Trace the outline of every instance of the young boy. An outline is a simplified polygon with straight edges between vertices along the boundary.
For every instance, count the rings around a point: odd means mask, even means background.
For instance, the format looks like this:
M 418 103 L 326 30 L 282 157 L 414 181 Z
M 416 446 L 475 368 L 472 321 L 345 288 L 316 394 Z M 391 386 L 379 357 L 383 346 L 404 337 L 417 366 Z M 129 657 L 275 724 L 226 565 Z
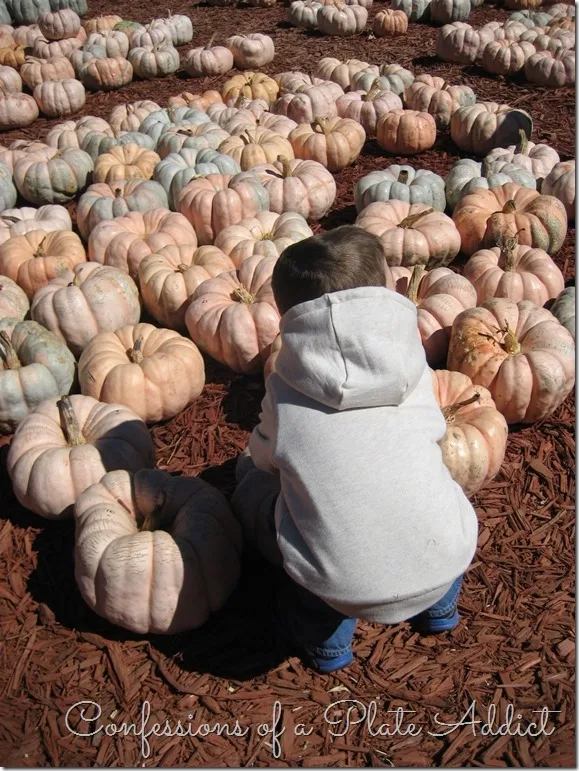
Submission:
M 438 444 L 447 427 L 435 399 L 430 374 L 417 330 L 417 307 L 408 299 L 386 288 L 384 251 L 378 238 L 355 226 L 345 226 L 287 247 L 276 264 L 272 280 L 274 296 L 282 317 L 280 327 L 282 343 L 273 372 L 268 379 L 259 422 L 237 467 L 238 486 L 231 501 L 245 528 L 247 539 L 275 564 L 282 565 L 288 577 L 279 602 L 280 626 L 319 672 L 332 672 L 352 662 L 351 645 L 357 619 L 389 624 L 411 619 L 416 630 L 426 634 L 451 630 L 458 624 L 457 600 L 464 572 L 473 558 L 477 540 L 477 519 L 473 508 L 444 465 Z

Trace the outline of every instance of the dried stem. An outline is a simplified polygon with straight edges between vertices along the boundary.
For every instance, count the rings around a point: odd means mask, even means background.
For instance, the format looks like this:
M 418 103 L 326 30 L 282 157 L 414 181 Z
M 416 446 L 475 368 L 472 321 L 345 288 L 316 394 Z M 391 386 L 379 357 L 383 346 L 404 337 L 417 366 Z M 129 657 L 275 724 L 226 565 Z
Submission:
M 277 161 L 282 165 L 282 172 L 283 178 L 288 178 L 286 177 L 292 176 L 291 167 L 291 161 L 286 157 L 281 155 L 277 157 Z
M 407 185 L 409 174 L 410 173 L 406 170 L 401 170 L 398 175 L 398 179 L 397 181 L 402 183 Z
M 425 265 L 416 265 L 413 270 L 406 293 L 407 298 L 417 305 L 418 303 L 418 293 L 419 287 L 425 272 Z
M 526 134 L 523 129 L 519 129 L 519 142 L 516 148 L 517 154 L 528 155 L 528 139 Z
M 240 286 L 233 290 L 231 294 L 231 299 L 237 302 L 244 303 L 249 305 L 254 303 L 255 299 L 253 295 L 244 287 L 240 285 Z
M 68 445 L 72 447 L 87 444 L 83 435 L 74 411 L 71 400 L 68 396 L 64 396 L 57 402 L 57 406 L 61 421 L 61 427 Z
M 0 331 L 0 359 L 3 364 L 3 369 L 15 370 L 20 368 L 21 364 L 15 349 L 8 335 L 5 331 Z
M 504 338 L 502 346 L 507 353 L 511 355 L 516 355 L 520 353 L 521 347 L 519 342 L 515 331 L 510 328 L 508 322 L 505 322 L 504 333 Z
M 128 357 L 132 363 L 140 364 L 144 360 L 144 355 L 142 351 L 143 340 L 142 335 L 135 340 L 132 350 L 131 348 L 127 353 Z
M 447 423 L 453 423 L 455 418 L 456 413 L 463 407 L 470 405 L 480 400 L 480 392 L 475 392 L 473 396 L 465 400 L 449 405 L 442 409 L 442 412 Z
M 173 521 L 173 517 L 164 511 L 168 496 L 166 490 L 161 490 L 161 501 L 156 505 L 154 509 L 145 515 L 142 519 L 139 529 L 142 532 L 153 532 L 157 530 L 167 529 Z
M 429 208 L 426 210 L 406 217 L 396 226 L 405 229 L 413 227 L 416 222 L 421 218 L 429 214 L 434 212 L 434 208 Z

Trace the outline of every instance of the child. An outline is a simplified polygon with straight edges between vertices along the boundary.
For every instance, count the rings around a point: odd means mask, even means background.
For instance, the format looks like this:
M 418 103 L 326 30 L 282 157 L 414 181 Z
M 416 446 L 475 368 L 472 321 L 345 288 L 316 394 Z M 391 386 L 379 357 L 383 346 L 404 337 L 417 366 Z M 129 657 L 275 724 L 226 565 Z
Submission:
M 317 671 L 332 672 L 349 664 L 353 660 L 351 645 L 357 618 L 387 624 L 411 619 L 418 632 L 431 633 L 451 630 L 459 623 L 456 605 L 464 571 L 472 560 L 477 543 L 477 519 L 473 508 L 444 465 L 439 445 L 447 426 L 435 399 L 430 374 L 417 330 L 417 307 L 408 299 L 386 288 L 384 251 L 378 238 L 355 226 L 345 226 L 287 247 L 275 265 L 271 284 L 281 316 L 280 329 L 282 342 L 273 373 L 268 379 L 259 422 L 237 467 L 238 486 L 231 501 L 245 528 L 247 539 L 289 575 L 279 603 L 280 625 Z

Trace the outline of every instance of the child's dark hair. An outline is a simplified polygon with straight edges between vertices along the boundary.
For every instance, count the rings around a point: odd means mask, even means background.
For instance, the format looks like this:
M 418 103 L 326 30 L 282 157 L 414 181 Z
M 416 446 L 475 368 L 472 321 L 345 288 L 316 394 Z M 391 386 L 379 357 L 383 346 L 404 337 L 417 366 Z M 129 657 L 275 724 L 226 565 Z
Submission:
M 318 298 L 325 294 L 365 286 L 386 286 L 385 255 L 379 238 L 357 226 L 345 225 L 318 236 L 314 236 L 291 245 L 284 250 L 274 267 L 272 278 L 272 287 L 277 306 L 282 315 L 296 305 Z

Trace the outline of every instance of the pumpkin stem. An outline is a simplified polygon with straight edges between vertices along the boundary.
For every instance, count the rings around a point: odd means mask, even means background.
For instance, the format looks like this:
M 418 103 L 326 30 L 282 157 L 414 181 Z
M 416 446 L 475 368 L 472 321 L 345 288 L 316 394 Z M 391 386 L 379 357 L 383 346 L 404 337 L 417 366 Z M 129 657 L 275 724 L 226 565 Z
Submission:
M 408 180 L 409 174 L 410 173 L 406 170 L 401 170 L 398 175 L 398 180 L 396 181 L 406 184 Z
M 21 364 L 15 349 L 8 335 L 5 331 L 0 331 L 0 359 L 3 365 L 2 369 L 16 370 L 20 368 Z
M 248 133 L 242 133 L 241 135 L 240 133 L 240 138 L 245 146 L 251 144 L 253 140 L 251 138 Z
M 381 90 L 376 80 L 372 85 L 368 92 L 362 97 L 362 101 L 366 102 L 369 101 L 373 101 L 376 96 Z
M 413 270 L 406 293 L 406 297 L 416 305 L 418 305 L 418 290 L 422 279 L 426 269 L 424 265 L 416 265 Z
M 181 263 L 177 266 L 175 272 L 183 273 L 187 271 L 190 266 L 185 265 L 187 264 Z
M 528 154 L 528 139 L 526 134 L 523 129 L 519 129 L 519 142 L 516 148 L 516 152 L 519 154 L 526 155 Z
M 139 527 L 140 532 L 153 532 L 157 530 L 165 530 L 169 527 L 173 520 L 173 516 L 164 511 L 168 496 L 166 490 L 161 490 L 161 501 L 157 504 L 153 510 L 148 513 L 143 517 Z
M 115 198 L 118 198 L 122 196 L 122 189 L 120 188 L 115 188 L 114 191 Z
M 61 427 L 68 445 L 71 446 L 80 446 L 87 443 L 82 433 L 69 396 L 64 396 L 57 402 L 57 406 L 61 421 Z
M 498 213 L 508 214 L 516 211 L 516 205 L 515 201 L 511 199 L 506 202 L 503 207 L 502 211 Z
M 253 295 L 244 287 L 240 285 L 240 286 L 233 290 L 230 296 L 232 300 L 249 305 L 254 303 L 255 299 Z
M 434 212 L 434 209 L 431 207 L 424 211 L 410 215 L 404 218 L 397 226 L 401 228 L 406 229 L 413 227 L 415 223 L 422 217 Z
M 328 134 L 327 119 L 323 117 L 319 117 L 314 120 L 312 124 L 315 130 L 319 128 L 322 133 Z
M 520 353 L 521 347 L 517 337 L 515 331 L 510 328 L 508 322 L 505 322 L 505 327 L 503 331 L 505 336 L 502 345 L 507 353 L 511 355 L 516 355 Z
M 277 160 L 282 166 L 282 172 L 283 178 L 288 178 L 286 177 L 292 176 L 290 159 L 284 156 L 278 155 Z
M 462 408 L 480 400 L 480 394 L 477 390 L 470 398 L 447 406 L 441 409 L 447 423 L 454 423 L 456 413 Z
M 41 258 L 45 256 L 44 247 L 44 243 L 47 237 L 47 233 L 42 239 L 37 248 L 33 256 Z
M 209 40 L 205 47 L 206 50 L 210 49 L 217 34 L 217 31 L 215 31 Z
M 515 250 L 517 249 L 518 243 L 518 234 L 524 231 L 524 227 L 511 236 L 503 236 L 499 239 L 500 257 L 504 259 L 505 263 L 504 271 L 514 271 L 516 267 L 517 261 Z
M 135 340 L 132 350 L 131 348 L 127 353 L 129 358 L 131 362 L 139 364 L 143 361 L 144 357 L 142 350 L 143 340 L 142 335 Z

